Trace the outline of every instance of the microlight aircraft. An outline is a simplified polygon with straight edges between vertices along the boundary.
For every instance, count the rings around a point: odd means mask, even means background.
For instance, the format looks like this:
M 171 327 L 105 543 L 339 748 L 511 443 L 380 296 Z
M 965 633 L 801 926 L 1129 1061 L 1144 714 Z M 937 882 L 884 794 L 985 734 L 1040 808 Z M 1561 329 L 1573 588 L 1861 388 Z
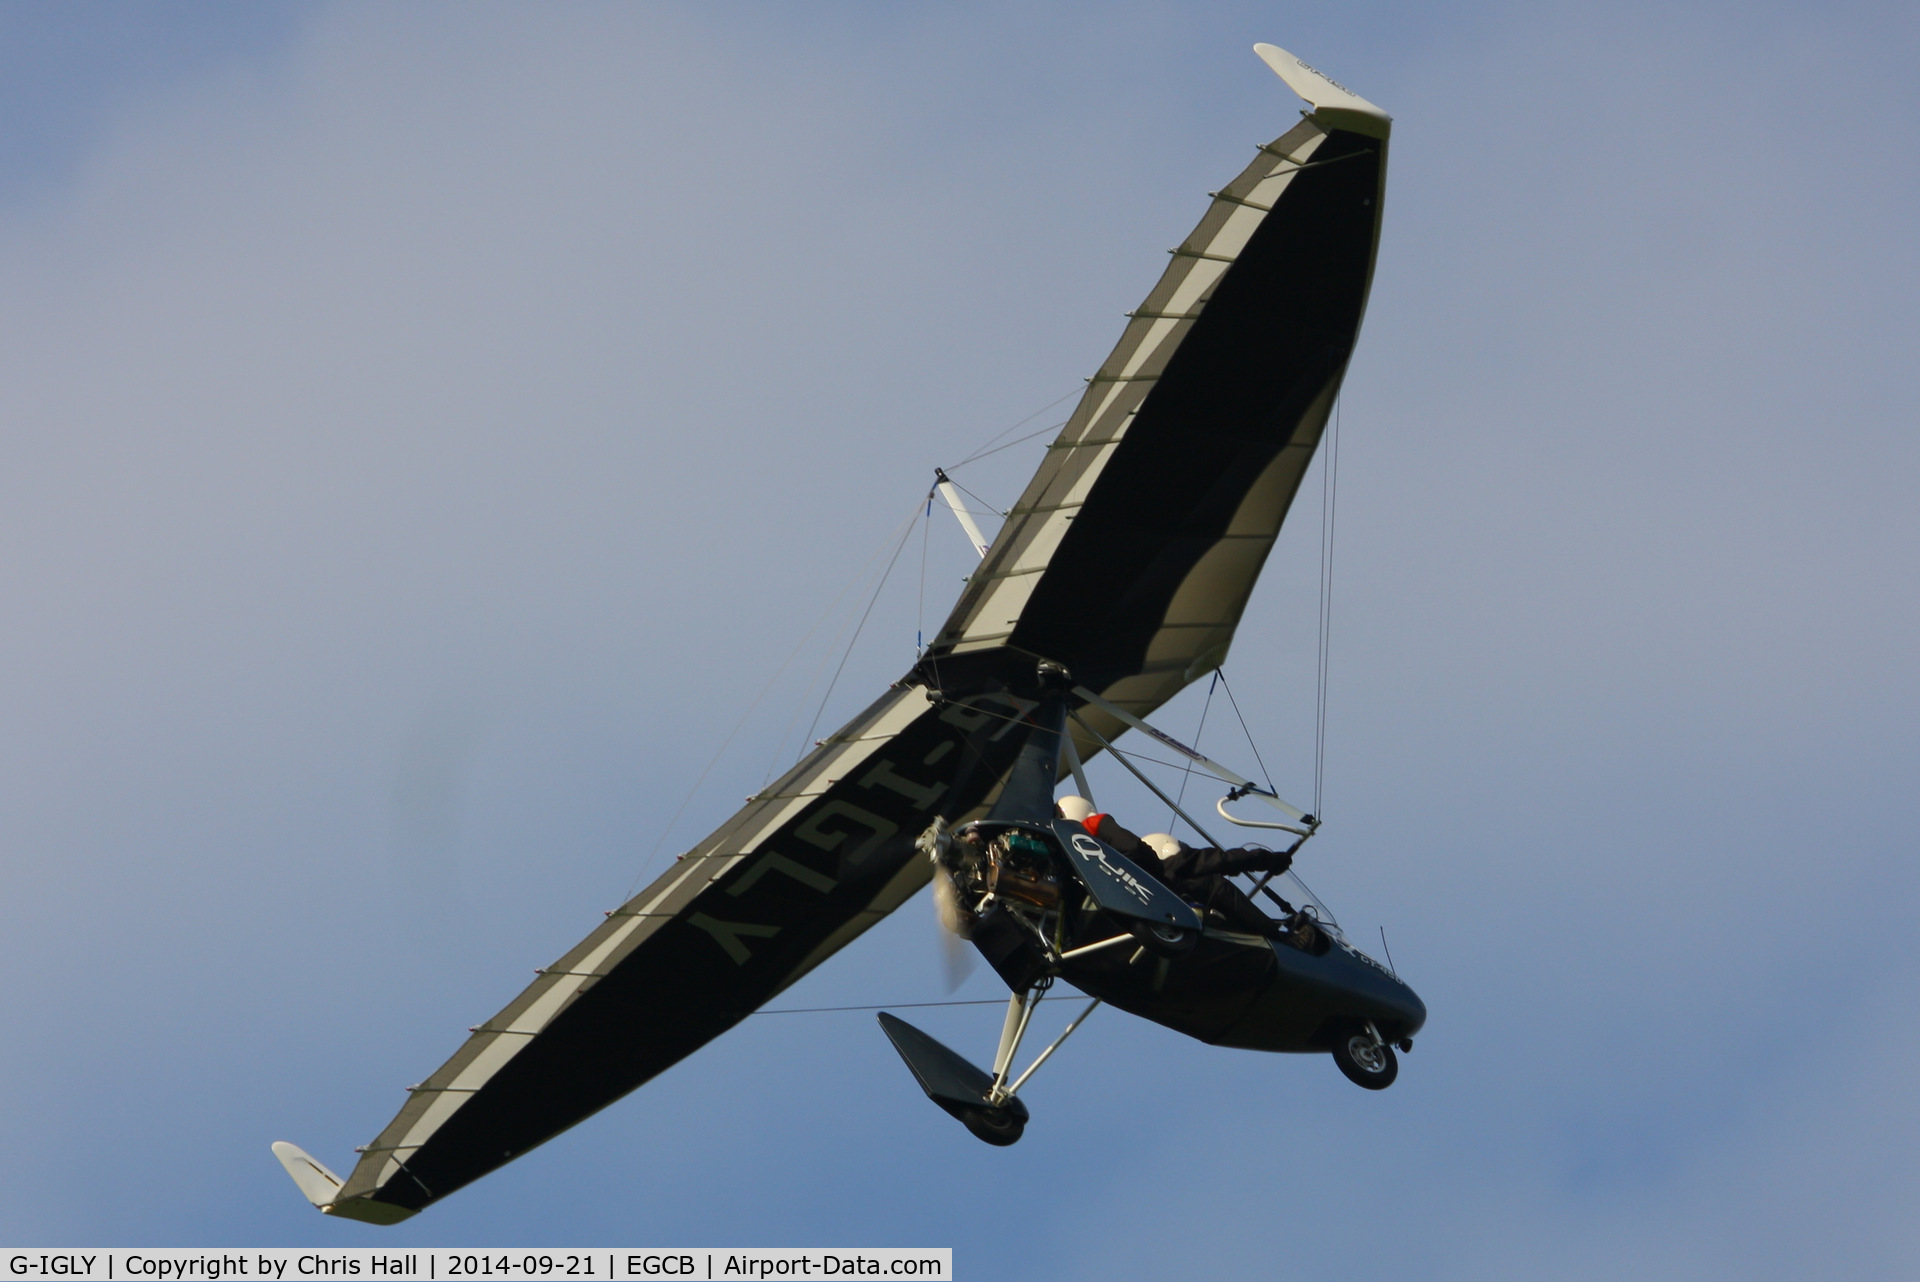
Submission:
M 1074 820 L 1057 816 L 1054 791 L 1063 771 L 1088 795 L 1082 763 L 1134 729 L 1230 785 L 1215 809 L 1224 819 L 1310 837 L 1319 820 L 1150 726 L 1143 718 L 1224 662 L 1238 622 L 1325 429 L 1360 328 L 1378 247 L 1390 119 L 1379 109 L 1280 49 L 1258 44 L 1254 50 L 1311 108 L 1218 193 L 1127 326 L 994 539 L 973 533 L 983 556 L 946 623 L 905 676 L 561 957 L 420 1084 L 343 1180 L 292 1143 L 272 1147 L 303 1193 L 326 1214 L 384 1225 L 405 1219 L 613 1103 L 743 1020 L 928 885 L 1012 992 L 990 1071 L 887 1013 L 879 1021 L 927 1096 L 990 1144 L 1017 1142 L 1030 1117 L 1018 1091 L 1094 1007 L 1105 1003 L 1216 1045 L 1329 1055 L 1359 1085 L 1385 1087 L 1427 1013 L 1390 968 L 1360 952 L 1291 871 L 1246 887 L 1284 911 L 1259 935 L 1225 927 Z M 1058 979 L 1092 1002 L 1023 1073 L 1013 1068 L 1037 1000 Z M 1279 810 L 1286 822 L 1239 819 L 1226 806 L 1254 799 Z

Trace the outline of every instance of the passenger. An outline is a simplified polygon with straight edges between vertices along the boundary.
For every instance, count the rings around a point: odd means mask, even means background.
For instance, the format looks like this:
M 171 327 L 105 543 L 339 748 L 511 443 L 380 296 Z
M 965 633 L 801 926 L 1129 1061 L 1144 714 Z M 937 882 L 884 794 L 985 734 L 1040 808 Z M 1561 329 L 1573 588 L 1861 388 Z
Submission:
M 1222 919 L 1230 928 L 1270 936 L 1277 934 L 1282 924 L 1265 915 L 1229 877 L 1244 873 L 1286 873 L 1303 838 L 1281 852 L 1254 845 L 1224 850 L 1211 847 L 1189 847 L 1164 832 L 1137 836 L 1105 813 L 1096 813 L 1085 797 L 1067 796 L 1056 805 L 1060 816 L 1079 823 L 1092 835 L 1149 872 L 1181 896 Z M 1288 925 L 1301 916 L 1290 911 Z

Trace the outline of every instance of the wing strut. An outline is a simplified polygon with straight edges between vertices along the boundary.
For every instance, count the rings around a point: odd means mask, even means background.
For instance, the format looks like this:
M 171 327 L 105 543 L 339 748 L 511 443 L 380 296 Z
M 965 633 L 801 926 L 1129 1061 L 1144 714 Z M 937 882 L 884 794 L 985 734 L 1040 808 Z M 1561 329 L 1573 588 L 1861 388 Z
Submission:
M 1062 734 L 1061 739 L 1064 758 L 1081 796 L 1091 804 L 1093 800 L 1092 791 L 1084 771 L 1084 767 L 1071 734 Z

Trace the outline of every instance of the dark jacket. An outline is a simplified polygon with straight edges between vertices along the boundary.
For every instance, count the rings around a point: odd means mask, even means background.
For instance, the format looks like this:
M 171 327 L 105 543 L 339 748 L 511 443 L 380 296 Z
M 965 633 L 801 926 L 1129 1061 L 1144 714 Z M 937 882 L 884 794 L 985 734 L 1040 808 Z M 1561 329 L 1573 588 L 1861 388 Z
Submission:
M 1266 935 L 1272 934 L 1280 924 L 1267 917 L 1229 877 L 1242 873 L 1285 872 L 1290 867 L 1295 847 L 1281 852 L 1255 846 L 1226 849 L 1184 846 L 1172 858 L 1164 859 L 1138 836 L 1103 814 L 1095 814 L 1083 824 L 1092 835 L 1163 882 L 1177 894 L 1197 904 L 1233 929 Z
M 1091 815 L 1085 825 L 1090 833 L 1176 890 L 1180 889 L 1179 883 L 1249 873 L 1283 873 L 1291 867 L 1293 849 L 1274 851 L 1257 845 L 1226 849 L 1185 846 L 1170 859 L 1164 859 L 1138 836 L 1120 825 L 1109 815 Z

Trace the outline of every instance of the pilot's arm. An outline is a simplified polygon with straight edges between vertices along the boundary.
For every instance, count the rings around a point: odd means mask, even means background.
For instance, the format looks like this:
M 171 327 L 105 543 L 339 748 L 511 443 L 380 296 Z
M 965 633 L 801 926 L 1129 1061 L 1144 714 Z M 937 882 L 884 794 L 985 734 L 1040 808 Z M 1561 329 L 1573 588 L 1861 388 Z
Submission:
M 1199 848 L 1185 847 L 1177 854 L 1163 861 L 1167 874 L 1177 879 L 1205 877 L 1214 875 L 1231 876 L 1246 873 L 1284 873 L 1290 868 L 1294 852 L 1299 847 L 1298 842 L 1282 852 L 1255 846 L 1248 846 L 1224 850 L 1207 847 Z
M 1116 822 L 1110 815 L 1094 814 L 1083 823 L 1091 834 L 1163 881 L 1169 882 L 1246 873 L 1280 873 L 1288 870 L 1300 842 L 1281 852 L 1251 845 L 1223 850 L 1210 847 L 1189 847 L 1182 844 L 1178 853 L 1164 858 L 1148 843 Z

